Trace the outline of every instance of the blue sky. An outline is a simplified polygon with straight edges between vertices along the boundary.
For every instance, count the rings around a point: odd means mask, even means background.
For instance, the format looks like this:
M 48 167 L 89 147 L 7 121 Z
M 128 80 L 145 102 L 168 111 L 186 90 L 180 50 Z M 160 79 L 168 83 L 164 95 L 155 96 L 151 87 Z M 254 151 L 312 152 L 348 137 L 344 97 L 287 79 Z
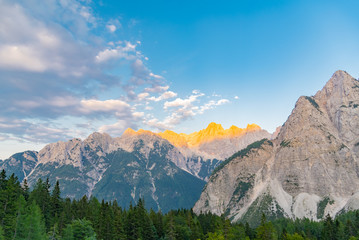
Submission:
M 0 159 L 8 158 L 13 153 L 29 149 L 39 150 L 46 143 L 78 137 L 84 138 L 94 131 L 108 132 L 111 136 L 119 136 L 128 127 L 161 131 L 165 129 L 189 133 L 203 128 L 213 120 L 227 128 L 233 125 L 244 127 L 249 123 L 255 123 L 271 132 L 284 123 L 300 95 L 313 95 L 322 88 L 336 70 L 343 69 L 358 79 L 359 61 L 359 26 L 359 1 L 248 1 L 154 1 L 28 0 L 0 0 Z

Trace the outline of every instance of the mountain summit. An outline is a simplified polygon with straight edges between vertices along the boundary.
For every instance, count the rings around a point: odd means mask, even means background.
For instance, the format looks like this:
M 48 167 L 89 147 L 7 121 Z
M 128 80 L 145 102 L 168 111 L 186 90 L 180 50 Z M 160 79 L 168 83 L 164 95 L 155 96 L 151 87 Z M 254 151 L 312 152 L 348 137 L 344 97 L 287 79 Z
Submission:
M 234 221 L 241 219 L 256 224 L 263 211 L 271 218 L 283 216 L 293 218 L 307 217 L 315 220 L 320 219 L 329 214 L 333 216 L 339 212 L 359 208 L 359 82 L 344 71 L 336 71 L 321 91 L 311 97 L 303 96 L 299 98 L 291 114 L 281 129 L 276 139 L 272 140 L 262 140 L 235 154 L 214 171 L 194 208 L 195 212 L 211 212 L 219 215 L 224 214 Z
M 167 211 L 171 209 L 186 208 L 191 208 L 198 199 L 202 189 L 214 168 L 226 157 L 264 136 L 270 136 L 268 132 L 258 129 L 258 131 L 248 131 L 244 130 L 242 135 L 234 136 L 233 134 L 225 137 L 226 132 L 220 124 L 211 123 L 209 127 L 192 135 L 202 137 L 201 143 L 193 147 L 188 141 L 187 135 L 167 131 L 158 134 L 143 129 L 136 131 L 128 128 L 120 138 L 113 138 L 105 133 L 93 133 L 84 140 L 76 138 L 67 141 L 48 144 L 38 152 L 29 151 L 16 154 L 0 163 L 0 169 L 4 169 L 10 174 L 15 172 L 21 182 L 26 178 L 32 187 L 39 178 L 45 179 L 49 178 L 52 185 L 59 179 L 63 196 L 74 198 L 79 198 L 85 195 L 89 196 L 93 195 L 106 200 L 116 200 L 122 207 L 128 207 L 131 201 L 135 202 L 141 197 L 145 199 L 147 207 L 157 210 Z M 219 148 L 217 152 L 214 146 Z
M 267 131 L 263 130 L 257 124 L 248 124 L 246 128 L 239 128 L 233 125 L 228 129 L 224 129 L 221 124 L 211 122 L 206 128 L 199 131 L 188 134 L 182 133 L 178 133 L 168 130 L 158 133 L 153 133 L 153 132 L 141 129 L 136 132 L 132 129 L 127 129 L 124 133 L 124 135 L 133 135 L 152 134 L 157 135 L 169 141 L 173 145 L 182 149 L 189 149 L 197 154 L 206 158 L 214 158 L 222 160 L 232 155 L 236 150 L 240 149 L 257 140 L 264 138 L 270 138 L 271 136 Z M 225 151 L 221 151 L 220 149 L 225 149 Z

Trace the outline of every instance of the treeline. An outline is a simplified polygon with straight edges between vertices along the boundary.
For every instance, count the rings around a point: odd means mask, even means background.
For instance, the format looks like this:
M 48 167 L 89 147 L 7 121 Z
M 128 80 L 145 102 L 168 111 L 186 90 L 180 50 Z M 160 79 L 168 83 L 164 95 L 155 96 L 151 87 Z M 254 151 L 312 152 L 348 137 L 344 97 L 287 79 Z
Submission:
M 274 239 L 297 240 L 306 239 L 355 240 L 359 234 L 359 211 L 342 214 L 334 220 L 327 216 L 322 222 L 316 222 L 306 219 L 298 220 L 282 219 L 272 222 L 266 220 L 266 216 L 262 216 L 261 223 L 258 227 L 252 228 L 246 223 L 231 224 L 229 220 L 209 213 L 197 215 L 191 210 L 181 209 L 164 213 L 145 210 L 145 202 L 141 198 L 136 205 L 132 205 L 127 209 L 122 209 L 115 201 L 111 202 L 99 201 L 93 197 L 89 199 L 85 196 L 79 200 L 63 199 L 60 195 L 59 182 L 52 188 L 48 181 L 38 180 L 31 192 L 28 187 L 26 181 L 21 185 L 13 173 L 9 178 L 3 170 L 0 174 L 0 240 L 16 240 L 20 239 L 39 240 L 45 239 L 56 240 L 75 240 L 80 239 L 93 240 L 98 239 L 109 240 L 126 239 L 130 240 L 175 239 L 186 239 L 190 240 L 205 239 L 263 239 L 267 240 Z

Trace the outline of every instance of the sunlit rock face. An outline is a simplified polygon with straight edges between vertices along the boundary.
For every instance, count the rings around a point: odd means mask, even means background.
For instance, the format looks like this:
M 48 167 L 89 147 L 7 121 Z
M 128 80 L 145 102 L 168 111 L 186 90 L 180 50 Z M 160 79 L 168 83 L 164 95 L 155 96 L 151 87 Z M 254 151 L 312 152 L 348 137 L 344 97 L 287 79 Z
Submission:
M 234 221 L 245 220 L 257 225 L 261 212 L 266 213 L 271 219 L 282 216 L 294 218 L 307 217 L 316 220 L 320 219 L 328 214 L 335 216 L 338 212 L 356 208 L 359 204 L 359 168 L 358 164 L 359 138 L 359 82 L 344 71 L 337 71 L 328 82 L 322 90 L 317 92 L 314 97 L 300 97 L 297 102 L 291 114 L 274 140 L 258 142 L 242 152 L 235 155 L 218 168 L 211 176 L 201 195 L 200 200 L 195 204 L 194 211 L 198 213 L 210 211 L 219 215 L 224 214 Z
M 271 135 L 266 130 L 262 130 L 257 124 L 248 124 L 246 128 L 239 128 L 235 126 L 232 126 L 228 129 L 224 129 L 221 124 L 219 124 L 212 122 L 204 129 L 190 134 L 178 133 L 168 130 L 159 133 L 155 133 L 141 129 L 137 132 L 131 129 L 127 129 L 124 134 L 130 136 L 153 134 L 157 135 L 167 140 L 181 151 L 185 155 L 195 155 L 205 159 L 211 159 L 224 160 L 239 150 L 244 148 L 249 144 L 264 138 L 271 138 Z
M 169 130 L 163 132 L 157 133 L 141 129 L 139 131 L 135 131 L 132 129 L 127 129 L 123 134 L 122 139 L 131 139 L 140 138 L 147 139 L 151 136 L 154 137 L 156 136 L 166 140 L 174 146 L 176 150 L 170 153 L 170 158 L 176 165 L 182 169 L 203 180 L 207 181 L 210 174 L 219 163 L 250 144 L 264 138 L 271 138 L 271 134 L 266 131 L 261 129 L 257 124 L 248 124 L 247 127 L 242 129 L 232 125 L 229 129 L 224 129 L 221 124 L 217 124 L 212 122 L 205 129 L 189 134 L 179 133 L 179 134 Z M 126 149 L 130 146 L 123 141 L 122 141 L 121 147 Z

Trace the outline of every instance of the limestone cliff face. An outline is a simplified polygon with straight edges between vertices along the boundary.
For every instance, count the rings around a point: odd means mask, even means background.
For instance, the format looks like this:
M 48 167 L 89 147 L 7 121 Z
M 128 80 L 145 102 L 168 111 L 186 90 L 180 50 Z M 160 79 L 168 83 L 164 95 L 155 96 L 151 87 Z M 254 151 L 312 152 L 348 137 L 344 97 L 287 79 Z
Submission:
M 334 215 L 340 211 L 359 207 L 359 170 L 358 163 L 359 127 L 359 82 L 343 71 L 337 71 L 328 82 L 322 90 L 313 97 L 300 97 L 287 121 L 282 127 L 276 139 L 263 142 L 259 147 L 248 150 L 245 155 L 241 154 L 226 162 L 211 177 L 194 208 L 194 212 L 209 211 L 219 214 L 225 214 L 234 221 L 243 219 L 254 223 L 262 211 L 273 217 L 283 216 L 292 217 L 306 217 L 316 220 L 328 214 Z
M 146 136 L 158 136 L 175 146 L 176 151 L 171 151 L 171 160 L 179 167 L 199 178 L 207 181 L 209 176 L 212 171 L 220 162 L 229 157 L 239 150 L 244 148 L 254 142 L 264 138 L 271 138 L 271 136 L 266 130 L 262 130 L 257 124 L 248 124 L 246 128 L 239 128 L 235 126 L 232 126 L 228 129 L 224 129 L 221 124 L 217 124 L 212 122 L 205 129 L 189 134 L 180 133 L 180 134 L 168 130 L 159 133 L 155 133 L 144 130 L 135 131 L 131 129 L 127 129 L 123 135 L 122 139 L 145 138 L 149 138 Z M 122 144 L 122 148 L 129 145 Z
M 189 134 L 182 133 L 178 134 L 172 131 L 167 131 L 157 134 L 167 140 L 172 144 L 180 149 L 184 152 L 188 152 L 188 149 L 195 154 L 208 159 L 216 159 L 223 160 L 241 149 L 254 142 L 263 138 L 270 138 L 271 135 L 266 131 L 261 129 L 257 124 L 248 124 L 246 128 L 239 128 L 233 125 L 228 129 L 224 129 L 221 124 L 219 124 L 212 122 L 205 129 Z

